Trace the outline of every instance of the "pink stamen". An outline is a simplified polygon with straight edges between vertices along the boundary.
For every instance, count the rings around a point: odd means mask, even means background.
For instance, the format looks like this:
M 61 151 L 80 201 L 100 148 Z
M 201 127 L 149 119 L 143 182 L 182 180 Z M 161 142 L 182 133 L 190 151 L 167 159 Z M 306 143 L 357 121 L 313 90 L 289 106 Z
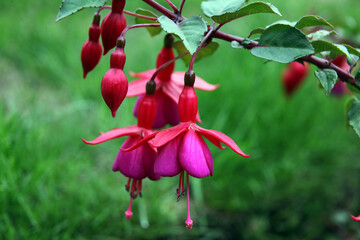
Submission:
M 189 175 L 188 172 L 186 176 L 187 178 L 187 188 L 186 186 L 187 194 L 187 220 L 185 222 L 186 226 L 188 229 L 192 229 L 193 223 L 193 221 L 190 216 L 190 212 L 189 195 Z
M 131 209 L 132 207 L 133 199 L 131 196 L 130 199 L 129 206 L 127 211 L 125 211 L 125 216 L 127 220 L 130 220 L 133 214 Z

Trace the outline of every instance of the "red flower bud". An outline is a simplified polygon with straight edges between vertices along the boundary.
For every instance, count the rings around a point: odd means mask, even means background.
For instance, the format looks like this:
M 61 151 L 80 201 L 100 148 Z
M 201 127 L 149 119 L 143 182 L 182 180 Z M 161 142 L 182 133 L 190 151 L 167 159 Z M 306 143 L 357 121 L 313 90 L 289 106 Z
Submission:
M 110 109 L 114 118 L 117 110 L 123 101 L 126 96 L 128 89 L 128 82 L 126 77 L 123 71 L 123 69 L 126 59 L 125 53 L 123 48 L 116 48 L 114 52 L 111 54 L 110 61 L 110 68 L 103 78 L 101 85 L 101 89 L 103 98 L 106 103 Z
M 138 126 L 141 127 L 148 129 L 152 129 L 152 126 L 155 120 L 157 112 L 157 106 L 155 96 L 146 94 L 141 100 L 138 110 L 137 114 L 138 118 Z
M 100 19 L 100 15 L 94 15 L 94 20 L 90 28 L 89 29 L 89 38 L 84 44 L 82 48 L 81 55 L 81 59 L 83 70 L 83 76 L 85 79 L 88 73 L 89 72 L 94 69 L 99 62 L 101 58 L 102 51 L 102 47 L 99 41 L 100 34 L 101 30 L 99 25 Z
M 182 93 L 180 95 L 179 99 L 178 108 L 180 120 L 182 122 L 189 122 L 187 121 L 195 122 L 196 117 L 198 110 L 198 102 L 196 94 L 193 87 L 188 86 L 184 86 Z
M 344 95 L 345 94 L 351 93 L 349 89 L 347 88 L 346 83 L 339 80 L 338 81 L 334 86 L 331 92 L 332 95 L 338 96 L 340 97 Z M 338 56 L 332 60 L 332 63 L 346 71 L 348 71 L 350 70 L 350 66 L 347 62 L 347 60 L 346 56 L 342 55 Z
M 125 4 L 125 0 L 113 0 L 112 7 L 112 11 L 111 11 L 107 14 L 102 22 L 101 27 L 101 35 L 104 48 L 104 55 L 111 49 L 115 47 L 117 38 L 118 38 L 126 26 L 126 19 L 122 12 Z
M 101 87 L 102 95 L 104 100 L 110 109 L 112 113 L 112 116 L 115 117 L 116 116 L 116 112 L 126 96 L 128 88 L 128 82 L 126 77 L 122 69 L 112 68 L 105 74 L 105 75 L 102 80 Z
M 283 73 L 282 77 L 284 89 L 286 94 L 289 96 L 299 87 L 306 77 L 308 73 L 309 67 L 309 65 L 305 62 L 304 61 L 304 65 L 298 62 L 295 62 L 295 61 L 290 63 Z
M 158 68 L 165 63 L 175 58 L 175 56 L 172 48 L 173 44 L 174 37 L 170 34 L 167 34 L 164 41 L 164 46 L 159 53 L 157 59 L 156 64 L 156 68 Z M 171 76 L 175 68 L 175 62 L 173 62 L 163 69 L 158 73 L 157 78 L 162 81 L 169 81 L 171 80 Z

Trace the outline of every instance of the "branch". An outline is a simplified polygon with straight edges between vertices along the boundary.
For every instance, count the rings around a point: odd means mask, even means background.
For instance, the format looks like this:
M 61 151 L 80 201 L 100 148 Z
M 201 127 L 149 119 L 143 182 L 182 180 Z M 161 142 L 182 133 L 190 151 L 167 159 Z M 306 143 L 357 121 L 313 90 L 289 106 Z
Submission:
M 311 55 L 306 56 L 298 59 L 300 60 L 308 62 L 322 69 L 325 68 L 329 68 L 335 70 L 340 80 L 348 83 L 356 88 L 360 90 L 360 87 L 356 85 L 356 79 L 348 72 L 344 70 L 332 63 L 324 59 Z M 143 1 L 169 18 L 176 21 L 183 21 L 185 18 L 181 16 L 178 16 L 154 1 L 152 0 L 143 0 Z M 244 38 L 232 35 L 220 31 L 216 31 L 212 37 L 224 40 L 229 42 L 236 41 L 241 44 Z M 257 41 L 250 40 L 250 43 L 244 46 L 244 48 L 250 50 L 255 47 L 259 45 Z

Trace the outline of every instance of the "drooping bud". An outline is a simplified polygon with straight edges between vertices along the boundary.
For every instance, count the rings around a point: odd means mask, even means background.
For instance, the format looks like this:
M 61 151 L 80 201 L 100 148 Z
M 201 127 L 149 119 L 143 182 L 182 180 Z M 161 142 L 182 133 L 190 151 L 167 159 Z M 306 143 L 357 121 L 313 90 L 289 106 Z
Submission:
M 128 89 L 128 81 L 123 71 L 124 63 L 125 65 L 126 57 L 123 48 L 118 48 L 111 54 L 110 63 L 111 67 L 105 75 L 102 80 L 101 87 L 102 95 L 104 100 L 110 109 L 114 118 L 117 110 L 123 101 L 126 96 Z
M 93 22 L 90 28 L 89 29 L 89 38 L 84 44 L 82 48 L 81 55 L 81 59 L 83 70 L 83 76 L 85 79 L 88 73 L 89 72 L 94 69 L 99 62 L 101 58 L 102 52 L 102 47 L 99 41 L 100 35 L 101 30 L 99 25 L 100 19 L 100 15 L 95 13 L 94 17 Z
M 195 73 L 192 71 L 186 73 L 184 79 L 185 77 L 185 85 L 181 94 L 180 95 L 179 99 L 178 108 L 180 120 L 182 122 L 186 122 L 190 121 L 195 122 L 196 117 L 198 110 L 198 102 L 196 94 L 194 90 L 193 86 L 195 79 Z
M 113 0 L 112 5 L 112 10 L 107 14 L 102 22 L 101 27 L 101 35 L 104 48 L 104 55 L 111 49 L 116 46 L 116 41 L 119 36 L 126 26 L 126 19 L 123 13 L 124 6 L 125 4 L 125 0 Z
M 156 68 L 158 68 L 165 63 L 175 58 L 175 56 L 172 48 L 173 44 L 174 38 L 171 34 L 166 34 L 164 42 L 164 46 L 159 53 L 157 59 L 156 64 Z M 170 81 L 171 77 L 172 74 L 175 68 L 175 62 L 173 62 L 159 72 L 157 76 L 161 81 Z
M 157 105 L 154 93 L 155 95 L 156 86 L 154 81 L 149 81 L 147 84 L 146 88 L 147 90 L 145 96 L 142 98 L 138 108 L 137 117 L 138 115 L 138 126 L 141 127 L 148 129 L 151 129 L 156 117 L 157 111 Z
M 283 73 L 282 77 L 283 85 L 286 94 L 289 96 L 298 88 L 305 79 L 308 73 L 309 69 L 309 65 L 305 62 L 304 61 L 304 65 L 298 62 L 295 62 L 295 61 L 290 63 Z
M 350 93 L 349 89 L 347 88 L 346 83 L 339 80 L 338 80 L 332 89 L 331 92 L 332 95 L 338 96 L 340 97 L 347 93 Z M 347 62 L 347 60 L 346 56 L 342 55 L 340 55 L 332 60 L 332 63 L 346 71 L 348 71 L 350 70 L 350 66 Z

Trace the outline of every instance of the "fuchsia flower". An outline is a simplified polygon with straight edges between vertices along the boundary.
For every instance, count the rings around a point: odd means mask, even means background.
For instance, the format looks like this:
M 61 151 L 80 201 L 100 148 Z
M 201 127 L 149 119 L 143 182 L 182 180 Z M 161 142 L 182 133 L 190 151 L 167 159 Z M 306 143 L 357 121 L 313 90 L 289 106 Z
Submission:
M 179 123 L 179 118 L 177 106 L 180 94 L 184 86 L 183 80 L 185 72 L 174 72 L 175 63 L 171 63 L 170 65 L 161 70 L 155 79 L 157 89 L 155 96 L 158 108 L 156 117 L 153 128 L 162 128 L 168 123 L 172 125 L 175 125 Z M 145 87 L 146 83 L 152 76 L 157 69 L 153 69 L 140 73 L 130 73 L 131 77 L 139 78 L 129 83 L 127 97 L 140 96 L 134 109 L 134 113 L 137 113 L 137 106 L 142 97 L 145 93 Z M 172 49 L 173 38 L 171 35 L 167 35 L 165 39 L 165 45 L 160 52 L 157 58 L 156 67 L 157 68 L 175 57 Z M 212 91 L 219 87 L 217 85 L 212 85 L 200 78 L 196 77 L 194 88 L 207 91 Z M 198 114 L 196 121 L 200 122 L 200 118 Z
M 180 124 L 171 128 L 155 133 L 144 138 L 142 142 L 148 141 L 152 147 L 157 148 L 159 153 L 154 164 L 154 173 L 162 176 L 171 177 L 180 174 L 179 187 L 177 190 L 178 200 L 184 192 L 185 170 L 187 173 L 187 219 L 185 223 L 188 228 L 192 228 L 193 222 L 190 217 L 189 194 L 189 175 L 197 178 L 201 178 L 214 175 L 214 166 L 212 157 L 208 147 L 203 138 L 204 137 L 216 146 L 223 150 L 222 143 L 228 146 L 235 152 L 240 155 L 246 157 L 250 157 L 243 152 L 231 138 L 218 131 L 205 129 L 195 124 L 195 120 L 198 109 L 197 97 L 193 87 L 195 76 L 194 72 L 188 73 L 185 74 L 185 85 L 179 100 L 179 114 L 181 122 Z M 141 142 L 139 143 L 124 151 L 130 151 L 139 146 Z
M 131 152 L 127 152 L 120 150 L 118 153 L 112 168 L 113 171 L 119 171 L 129 178 L 128 182 L 125 189 L 130 192 L 130 199 L 129 208 L 125 213 L 126 218 L 129 220 L 132 215 L 131 209 L 133 200 L 139 195 L 141 196 L 142 184 L 142 179 L 147 177 L 151 180 L 156 180 L 160 179 L 160 175 L 154 173 L 154 164 L 157 152 L 155 148 L 151 147 L 148 143 L 145 143 Z M 144 138 L 152 135 L 154 131 L 150 129 L 155 118 L 156 110 L 155 96 L 146 94 L 141 101 L 138 112 L 138 125 L 129 126 L 124 128 L 116 128 L 102 134 L 94 140 L 90 141 L 82 140 L 87 144 L 95 145 L 112 139 L 124 136 L 129 136 L 120 148 L 128 148 L 139 142 Z M 155 91 L 155 85 L 152 90 Z

